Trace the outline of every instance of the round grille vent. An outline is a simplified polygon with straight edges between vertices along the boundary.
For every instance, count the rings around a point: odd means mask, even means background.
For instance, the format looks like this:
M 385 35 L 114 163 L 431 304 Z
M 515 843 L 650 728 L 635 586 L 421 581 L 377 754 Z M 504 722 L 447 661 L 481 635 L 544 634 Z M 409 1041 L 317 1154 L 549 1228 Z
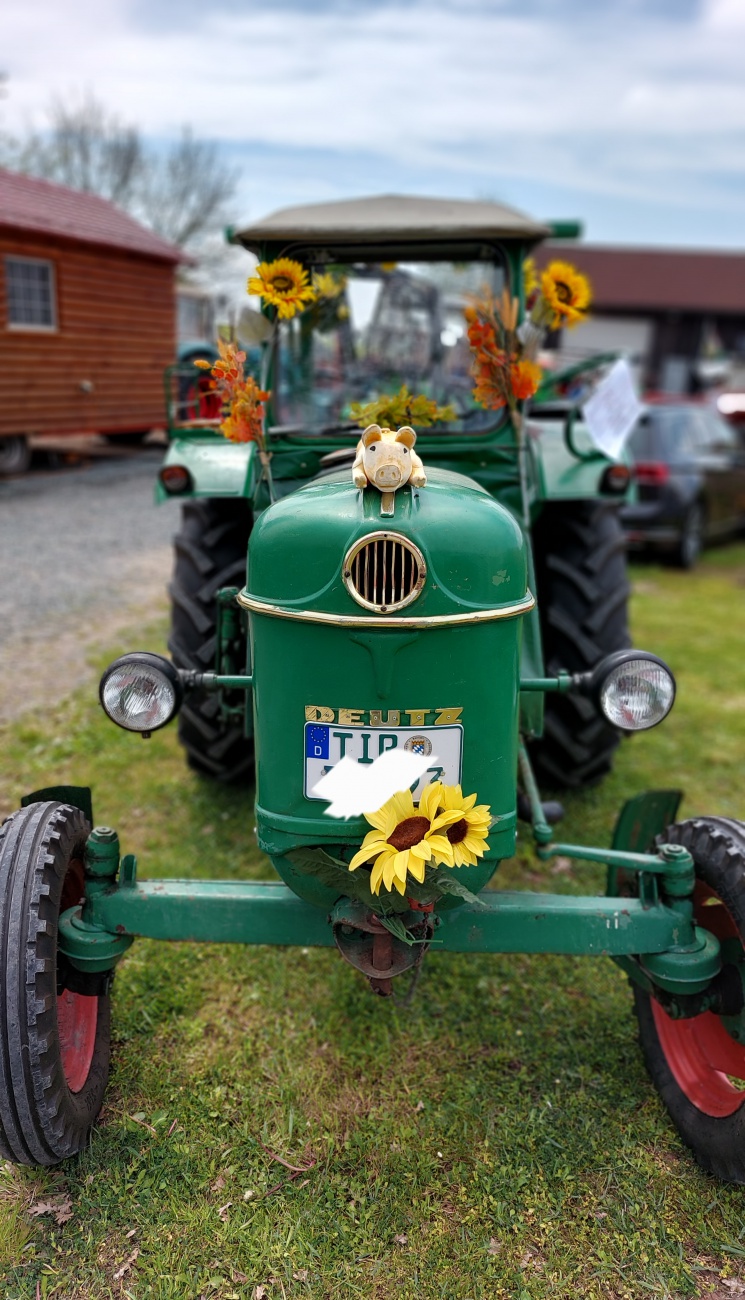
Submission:
M 385 531 L 379 531 L 368 535 L 349 549 L 344 561 L 343 579 L 350 594 L 358 604 L 371 611 L 385 613 L 404 608 L 417 598 L 426 580 L 426 564 L 421 551 L 404 536 Z

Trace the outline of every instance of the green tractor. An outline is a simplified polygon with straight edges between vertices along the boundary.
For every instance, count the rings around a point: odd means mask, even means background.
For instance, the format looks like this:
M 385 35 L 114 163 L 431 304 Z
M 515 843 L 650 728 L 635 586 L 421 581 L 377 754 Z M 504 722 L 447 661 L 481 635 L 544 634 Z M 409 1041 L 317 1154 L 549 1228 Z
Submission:
M 339 291 L 270 330 L 260 313 L 246 313 L 241 329 L 271 396 L 265 445 L 224 441 L 210 390 L 191 372 L 173 377 L 175 421 L 158 493 L 184 500 L 172 588 L 171 661 L 145 651 L 124 655 L 108 668 L 101 682 L 101 704 L 114 723 L 147 736 L 177 717 L 189 763 L 203 774 L 256 786 L 256 834 L 279 879 L 268 883 L 139 879 L 135 857 L 121 854 L 116 830 L 93 826 L 88 788 L 52 786 L 30 794 L 0 832 L 0 926 L 4 991 L 0 1009 L 0 1154 L 22 1164 L 53 1164 L 82 1149 L 101 1106 L 108 1071 L 110 986 L 116 964 L 135 938 L 333 947 L 383 995 L 439 952 L 608 954 L 631 978 L 646 1062 L 678 1128 L 702 1165 L 726 1180 L 745 1181 L 744 825 L 718 818 L 675 823 L 680 793 L 658 790 L 631 799 L 620 811 L 611 848 L 560 842 L 552 829 L 562 810 L 538 791 L 591 785 L 608 772 L 619 736 L 662 722 L 674 701 L 675 679 L 661 659 L 628 646 L 624 549 L 616 511 L 630 476 L 591 444 L 559 380 L 529 415 L 476 407 L 463 309 L 471 294 L 508 287 L 521 305 L 523 261 L 549 229 L 495 204 L 384 198 L 280 211 L 232 238 L 268 261 L 286 256 L 318 276 L 335 276 Z M 607 864 L 605 898 L 487 890 L 500 861 L 514 855 L 519 818 L 530 827 L 539 858 L 568 857 Z M 454 408 L 446 424 L 414 432 L 369 426 L 361 442 L 349 408 L 406 385 Z M 391 799 L 359 794 L 386 766 L 401 773 Z M 357 808 L 334 815 L 342 774 L 357 786 Z M 383 453 L 405 469 L 396 480 L 367 466 Z

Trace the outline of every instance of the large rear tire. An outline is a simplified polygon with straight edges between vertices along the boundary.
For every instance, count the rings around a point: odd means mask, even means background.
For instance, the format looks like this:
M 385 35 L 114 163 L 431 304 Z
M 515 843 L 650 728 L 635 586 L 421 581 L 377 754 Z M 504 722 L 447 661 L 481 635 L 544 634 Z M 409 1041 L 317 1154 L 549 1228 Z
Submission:
M 171 598 L 171 633 L 169 647 L 176 667 L 212 672 L 215 662 L 215 643 L 218 589 L 229 586 L 243 586 L 245 582 L 247 546 L 252 524 L 251 504 L 244 499 L 199 499 L 184 503 L 180 530 L 175 539 L 175 557 L 173 577 L 169 590 Z M 193 691 L 188 693 L 179 715 L 179 738 L 186 752 L 189 764 L 194 770 L 225 782 L 239 781 L 251 771 L 253 763 L 253 740 L 245 737 L 241 719 L 221 717 L 218 695 L 213 692 Z
M 83 1150 L 101 1107 L 109 1071 L 110 1027 L 108 994 L 100 991 L 106 977 L 79 975 L 57 952 L 59 915 L 79 902 L 83 892 L 83 855 L 90 828 L 81 810 L 57 802 L 32 804 L 10 817 L 0 829 L 0 1155 L 22 1165 L 52 1165 Z
M 630 645 L 627 615 L 629 587 L 626 571 L 626 548 L 616 505 L 601 501 L 552 503 L 545 507 L 534 530 L 534 541 L 537 590 L 546 673 L 551 676 L 562 670 L 577 672 L 591 670 L 602 657 Z M 592 701 L 583 696 L 547 694 L 543 737 L 531 745 L 531 754 L 537 773 L 550 788 L 580 788 L 595 785 L 611 770 L 614 752 L 619 742 L 619 733 L 607 723 Z
M 702 1167 L 725 1181 L 745 1184 L 745 1046 L 743 1042 L 742 1013 L 732 1022 L 709 1011 L 690 1019 L 672 1019 L 658 1002 L 637 986 L 633 988 L 642 1050 L 649 1073 L 680 1134 Z M 696 873 L 694 912 L 696 923 L 710 930 L 720 940 L 723 962 L 734 969 L 735 980 L 741 979 L 745 958 L 745 823 L 719 818 L 689 820 L 670 827 L 662 839 L 685 846 L 694 858 Z

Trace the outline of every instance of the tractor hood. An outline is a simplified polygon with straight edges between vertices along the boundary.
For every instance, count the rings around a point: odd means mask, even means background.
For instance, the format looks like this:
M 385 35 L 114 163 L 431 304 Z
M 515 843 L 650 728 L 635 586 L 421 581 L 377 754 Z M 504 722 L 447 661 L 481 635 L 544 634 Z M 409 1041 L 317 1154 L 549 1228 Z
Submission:
M 416 490 L 406 486 L 394 493 L 393 515 L 381 515 L 383 497 L 373 486 L 361 491 L 351 483 L 349 469 L 321 478 L 269 507 L 257 520 L 250 539 L 247 587 L 238 600 L 253 611 L 288 618 L 382 626 L 479 621 L 522 614 L 535 603 L 527 585 L 527 555 L 523 534 L 513 515 L 473 481 L 449 470 L 427 469 L 427 486 Z

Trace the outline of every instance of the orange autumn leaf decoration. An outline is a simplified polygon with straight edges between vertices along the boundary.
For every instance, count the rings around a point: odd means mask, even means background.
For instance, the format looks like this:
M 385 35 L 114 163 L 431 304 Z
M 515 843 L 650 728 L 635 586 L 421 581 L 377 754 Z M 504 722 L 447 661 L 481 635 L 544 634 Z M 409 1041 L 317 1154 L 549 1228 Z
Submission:
M 213 363 L 199 359 L 193 364 L 202 369 L 209 369 L 211 374 L 211 387 L 220 399 L 222 419 L 219 429 L 228 440 L 239 443 L 256 442 L 264 451 L 264 433 L 263 428 L 264 404 L 271 394 L 261 389 L 251 376 L 245 376 L 244 367 L 246 354 L 238 349 L 235 343 L 218 340 L 219 359 Z
M 472 373 L 476 382 L 473 393 L 477 402 L 489 409 L 497 409 L 506 406 L 514 412 L 517 402 L 533 396 L 541 380 L 541 368 L 532 361 L 521 357 L 522 348 L 517 334 L 518 298 L 513 298 L 505 288 L 499 299 L 485 295 L 466 309 L 465 314 L 468 325 L 468 337 L 474 359 Z

